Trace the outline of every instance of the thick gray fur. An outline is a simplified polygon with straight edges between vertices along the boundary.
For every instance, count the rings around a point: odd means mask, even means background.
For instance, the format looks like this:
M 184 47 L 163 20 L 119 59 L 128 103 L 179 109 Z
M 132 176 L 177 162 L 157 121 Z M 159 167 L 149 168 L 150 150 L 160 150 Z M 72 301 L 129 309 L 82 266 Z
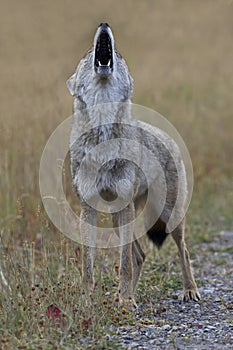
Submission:
M 135 212 L 140 206 L 149 190 L 153 195 L 145 217 L 145 226 L 149 237 L 158 247 L 162 245 L 168 233 L 171 233 L 177 245 L 180 255 L 184 286 L 183 298 L 196 300 L 200 298 L 190 266 L 189 256 L 184 239 L 184 221 L 187 186 L 185 170 L 178 147 L 175 143 L 166 133 L 150 125 L 134 119 L 131 112 L 131 98 L 133 91 L 133 81 L 125 61 L 119 53 L 114 49 L 114 40 L 110 27 L 106 24 L 100 24 L 95 36 L 93 47 L 80 62 L 75 72 L 67 82 L 68 89 L 74 98 L 74 118 L 70 138 L 70 149 L 71 169 L 74 187 L 80 200 L 81 209 L 80 222 L 80 229 L 83 242 L 83 252 L 82 275 L 85 288 L 89 292 L 93 286 L 94 244 L 93 239 L 95 235 L 93 228 L 96 224 L 97 211 L 89 204 L 97 202 L 100 196 L 111 205 L 111 201 L 119 197 L 123 203 L 128 203 L 125 208 L 112 214 L 113 224 L 121 242 L 120 253 L 120 277 L 119 294 L 121 303 L 131 301 L 135 306 L 134 292 L 145 256 L 139 243 L 135 238 L 133 220 L 136 216 Z M 104 152 L 94 153 L 89 152 L 103 142 L 118 139 L 119 154 L 129 153 L 137 162 L 148 169 L 147 179 L 134 163 L 119 158 L 106 162 L 106 151 L 109 157 L 116 155 L 116 148 L 108 145 Z M 97 60 L 96 48 L 99 44 L 102 33 L 107 33 L 103 40 L 103 47 L 108 37 L 111 48 L 112 57 L 106 65 Z M 160 165 L 165 177 L 158 176 L 158 163 L 152 164 L 142 155 L 142 151 L 136 143 L 148 149 Z M 158 189 L 164 186 L 165 180 L 167 192 L 163 204 Z M 135 145 L 129 151 L 122 140 L 135 141 Z M 96 175 L 96 186 L 90 186 L 88 176 Z M 80 172 L 80 165 L 85 157 L 84 172 Z M 133 225 L 125 225 L 131 222 Z M 104 47 L 103 52 L 107 55 Z M 105 162 L 104 166 L 99 166 Z M 153 221 L 156 216 L 157 220 Z

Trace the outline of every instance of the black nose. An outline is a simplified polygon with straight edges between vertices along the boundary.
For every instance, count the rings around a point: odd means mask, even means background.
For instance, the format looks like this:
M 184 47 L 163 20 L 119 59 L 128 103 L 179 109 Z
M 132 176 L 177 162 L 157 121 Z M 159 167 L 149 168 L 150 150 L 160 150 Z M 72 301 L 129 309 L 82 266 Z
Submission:
M 108 23 L 100 23 L 99 27 L 103 27 L 101 28 L 106 29 L 108 27 L 109 27 Z

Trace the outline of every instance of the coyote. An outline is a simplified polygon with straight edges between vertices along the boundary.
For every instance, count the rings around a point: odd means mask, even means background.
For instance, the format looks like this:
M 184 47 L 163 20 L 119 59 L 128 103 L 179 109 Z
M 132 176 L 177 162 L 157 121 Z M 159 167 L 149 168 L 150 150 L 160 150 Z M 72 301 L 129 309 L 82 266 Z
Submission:
M 95 229 L 97 217 L 97 210 L 93 204 L 100 196 L 110 205 L 119 196 L 126 205 L 117 211 L 110 210 L 114 229 L 120 240 L 119 297 L 120 303 L 131 303 L 136 306 L 134 295 L 136 286 L 145 257 L 143 250 L 134 232 L 134 222 L 135 214 L 148 193 L 154 182 L 158 181 L 152 190 L 154 195 L 144 219 L 148 236 L 159 249 L 169 233 L 169 219 L 180 215 L 177 227 L 173 227 L 170 232 L 179 250 L 183 279 L 183 300 L 199 300 L 200 296 L 191 269 L 189 255 L 184 238 L 185 223 L 182 208 L 186 194 L 186 175 L 185 170 L 178 147 L 168 135 L 160 130 L 145 123 L 133 119 L 131 111 L 131 98 L 133 90 L 133 81 L 125 61 L 114 47 L 114 38 L 108 23 L 101 23 L 97 30 L 94 39 L 93 47 L 80 62 L 75 72 L 67 82 L 68 89 L 74 98 L 74 117 L 70 137 L 70 155 L 73 184 L 80 201 L 80 230 L 83 244 L 82 257 L 82 278 L 84 287 L 88 294 L 92 290 L 94 283 L 93 269 L 94 265 L 95 237 Z M 152 166 L 147 179 L 136 165 L 123 157 L 109 160 L 100 169 L 94 156 L 89 156 L 89 151 L 103 142 L 116 139 L 136 141 L 151 151 L 157 157 L 158 161 L 164 172 L 167 191 L 164 205 L 155 222 L 151 221 L 158 213 L 160 198 L 156 198 L 156 188 L 160 187 L 160 179 L 155 179 L 153 165 L 148 163 L 148 167 Z M 89 159 L 86 163 L 85 176 L 80 175 L 80 166 L 85 157 Z M 96 186 L 89 186 L 88 179 L 94 173 L 96 177 Z M 106 153 L 114 153 L 113 146 L 109 145 L 98 157 Z M 179 190 L 179 206 L 175 206 Z M 140 148 L 135 151 L 140 159 Z M 146 162 L 145 157 L 141 157 L 141 162 Z

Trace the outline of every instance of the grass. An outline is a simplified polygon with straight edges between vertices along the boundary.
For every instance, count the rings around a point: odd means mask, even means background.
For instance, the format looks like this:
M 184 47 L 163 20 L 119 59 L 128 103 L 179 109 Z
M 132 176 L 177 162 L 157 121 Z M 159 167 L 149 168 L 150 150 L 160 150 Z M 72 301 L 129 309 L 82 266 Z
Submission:
M 194 168 L 195 182 L 193 197 L 187 217 L 187 237 L 193 261 L 198 253 L 198 244 L 209 241 L 222 230 L 232 230 L 232 207 L 233 203 L 232 182 L 232 112 L 233 108 L 232 91 L 233 84 L 232 67 L 232 6 L 229 1 L 190 1 L 186 3 L 163 1 L 110 2 L 107 6 L 104 0 L 98 0 L 98 7 L 60 0 L 55 3 L 41 1 L 39 5 L 28 0 L 23 0 L 19 3 L 3 1 L 1 7 L 1 49 L 0 140 L 0 221 L 1 239 L 0 254 L 1 268 L 8 283 L 6 287 L 0 277 L 0 349 L 70 349 L 74 348 L 105 349 L 120 349 L 120 345 L 113 339 L 120 325 L 141 325 L 151 321 L 150 312 L 161 298 L 170 298 L 172 291 L 181 289 L 180 269 L 176 250 L 170 238 L 160 252 L 152 249 L 148 255 L 138 287 L 136 298 L 138 302 L 148 306 L 139 321 L 133 312 L 117 307 L 117 274 L 119 261 L 117 252 L 98 251 L 96 262 L 96 286 L 91 307 L 86 305 L 80 279 L 80 255 L 77 244 L 64 237 L 49 221 L 44 211 L 39 194 L 38 173 L 40 158 L 47 139 L 57 125 L 72 113 L 72 101 L 66 89 L 65 80 L 73 73 L 75 66 L 89 46 L 96 25 L 104 19 L 115 29 L 117 45 L 129 64 L 135 83 L 134 102 L 156 109 L 174 124 L 184 139 L 190 152 Z M 76 199 L 67 189 L 71 202 Z M 51 305 L 58 306 L 59 316 L 56 311 Z M 67 173 L 67 185 L 69 188 L 69 177 Z

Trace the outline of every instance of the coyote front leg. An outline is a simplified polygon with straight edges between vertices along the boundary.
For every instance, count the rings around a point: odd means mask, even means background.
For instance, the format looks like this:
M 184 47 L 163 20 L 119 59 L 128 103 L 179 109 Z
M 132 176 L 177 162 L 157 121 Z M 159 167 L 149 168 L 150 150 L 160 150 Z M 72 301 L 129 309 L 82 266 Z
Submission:
M 82 249 L 82 277 L 83 287 L 87 293 L 89 295 L 93 288 L 95 283 L 94 278 L 93 272 L 94 262 L 95 247 L 96 233 L 96 211 L 84 202 L 81 203 L 80 227 L 81 236 L 83 248 Z
M 140 275 L 141 269 L 145 260 L 145 255 L 140 245 L 134 234 L 133 239 L 134 239 L 132 243 L 132 254 L 133 274 L 133 292 L 135 291 L 137 283 L 138 280 Z M 118 236 L 119 238 L 120 236 L 118 226 L 117 215 L 113 215 L 113 224 L 115 232 Z
M 120 304 L 127 303 L 132 303 L 135 307 L 136 305 L 133 294 L 134 286 L 133 256 L 132 258 L 133 248 L 133 244 L 134 224 L 133 222 L 135 213 L 134 212 L 134 206 L 131 202 L 126 208 L 119 212 L 114 215 L 114 222 L 117 222 L 118 230 L 120 238 L 120 271 L 119 280 L 120 278 L 119 287 L 119 300 Z

